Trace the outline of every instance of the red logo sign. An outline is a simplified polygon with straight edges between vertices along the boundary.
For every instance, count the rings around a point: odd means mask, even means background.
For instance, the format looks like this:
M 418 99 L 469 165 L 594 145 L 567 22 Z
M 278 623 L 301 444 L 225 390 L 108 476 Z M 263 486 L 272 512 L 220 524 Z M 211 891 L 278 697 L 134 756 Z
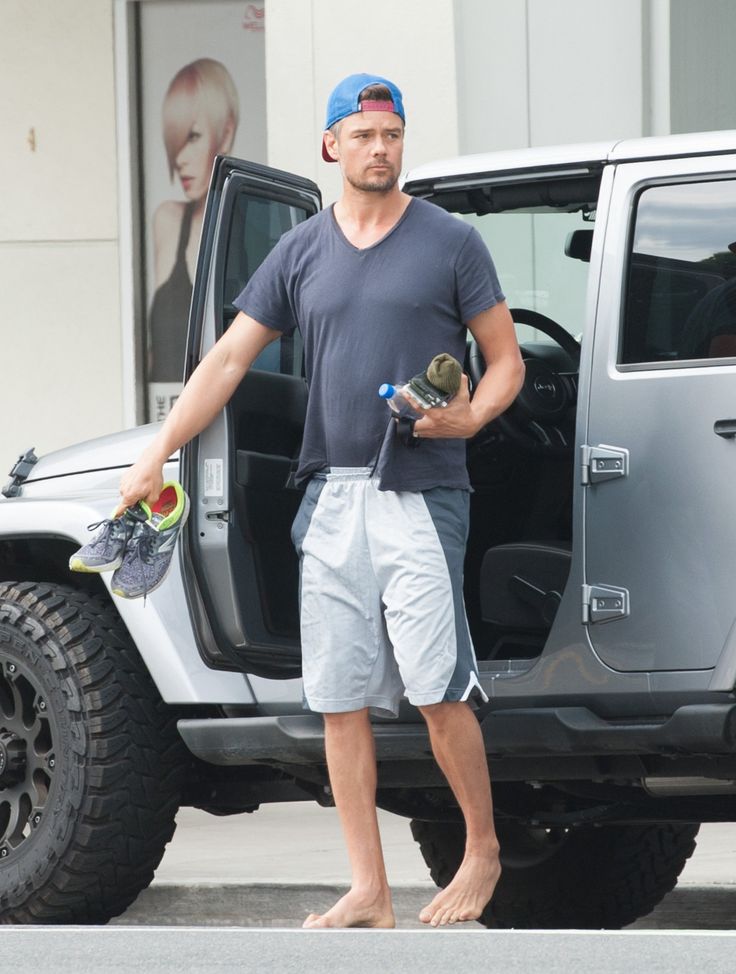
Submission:
M 247 3 L 243 16 L 242 25 L 243 29 L 253 31 L 264 31 L 265 10 L 263 6 L 255 3 Z

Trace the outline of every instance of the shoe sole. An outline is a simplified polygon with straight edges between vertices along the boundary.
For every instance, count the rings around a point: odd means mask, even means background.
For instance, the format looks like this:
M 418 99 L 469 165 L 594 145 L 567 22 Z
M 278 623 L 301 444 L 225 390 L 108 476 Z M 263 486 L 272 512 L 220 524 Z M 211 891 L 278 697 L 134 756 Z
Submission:
M 112 593 L 123 599 L 131 600 L 146 597 L 159 588 L 166 579 L 171 569 L 177 545 L 179 541 L 178 535 L 177 540 L 168 563 L 166 570 L 159 580 L 152 587 L 141 593 L 136 595 L 128 595 L 120 589 L 112 588 Z M 189 515 L 190 507 L 189 495 L 185 495 L 185 502 L 184 509 L 178 523 L 179 532 L 186 522 Z
M 79 559 L 72 557 L 69 562 L 69 570 L 84 573 L 97 574 L 108 571 L 113 571 L 120 567 L 122 563 L 122 557 L 110 563 L 97 566 L 92 566 L 88 565 Z

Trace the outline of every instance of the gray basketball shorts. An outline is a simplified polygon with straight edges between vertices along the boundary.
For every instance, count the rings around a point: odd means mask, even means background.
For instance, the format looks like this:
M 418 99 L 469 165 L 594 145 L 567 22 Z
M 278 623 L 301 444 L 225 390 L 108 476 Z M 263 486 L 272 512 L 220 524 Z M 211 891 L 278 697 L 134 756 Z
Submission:
M 462 593 L 463 565 L 468 526 L 469 496 L 465 490 L 440 487 L 421 492 L 380 491 L 370 468 L 335 468 L 310 480 L 292 529 L 292 538 L 300 558 L 300 601 L 304 696 L 307 708 L 322 713 L 354 711 L 368 707 L 374 715 L 397 716 L 403 694 L 417 707 L 451 700 L 488 699 L 480 686 L 476 660 L 468 628 Z

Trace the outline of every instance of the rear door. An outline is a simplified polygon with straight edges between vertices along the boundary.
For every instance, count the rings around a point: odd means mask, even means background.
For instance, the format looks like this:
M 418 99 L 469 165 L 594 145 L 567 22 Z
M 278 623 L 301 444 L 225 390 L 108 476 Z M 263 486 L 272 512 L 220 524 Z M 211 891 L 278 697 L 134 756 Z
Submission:
M 706 670 L 715 666 L 736 621 L 736 511 L 734 501 L 736 470 L 736 156 L 717 156 L 619 164 L 615 177 L 607 231 L 596 327 L 584 476 L 589 482 L 585 490 L 585 609 L 591 642 L 602 660 L 617 670 Z
M 212 665 L 245 670 L 267 676 L 297 676 L 300 669 L 297 592 L 298 566 L 288 533 L 301 497 L 292 479 L 301 442 L 308 393 L 303 375 L 301 342 L 298 334 L 276 340 L 260 355 L 221 415 L 183 451 L 182 476 L 193 503 L 186 536 L 188 595 L 203 655 Z M 317 212 L 322 204 L 318 187 L 308 179 L 223 156 L 216 160 L 207 202 L 192 303 L 187 346 L 186 378 L 238 314 L 232 303 L 281 235 Z

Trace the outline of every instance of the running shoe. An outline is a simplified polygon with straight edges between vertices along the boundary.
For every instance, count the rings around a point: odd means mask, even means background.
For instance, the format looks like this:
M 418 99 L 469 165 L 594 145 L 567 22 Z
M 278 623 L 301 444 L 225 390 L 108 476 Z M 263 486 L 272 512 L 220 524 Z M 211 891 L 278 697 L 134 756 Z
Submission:
M 126 546 L 132 536 L 136 525 L 146 520 L 150 515 L 150 509 L 143 501 L 127 509 L 119 516 L 107 518 L 88 525 L 88 530 L 100 530 L 93 538 L 70 557 L 69 568 L 73 571 L 89 573 L 97 573 L 115 570 L 121 566 Z
M 189 499 L 180 484 L 174 480 L 164 484 L 161 494 L 155 504 L 151 505 L 149 517 L 136 523 L 123 555 L 122 563 L 113 575 L 111 586 L 113 593 L 127 599 L 144 598 L 163 582 L 170 568 L 175 545 L 181 528 L 186 521 L 189 511 Z

